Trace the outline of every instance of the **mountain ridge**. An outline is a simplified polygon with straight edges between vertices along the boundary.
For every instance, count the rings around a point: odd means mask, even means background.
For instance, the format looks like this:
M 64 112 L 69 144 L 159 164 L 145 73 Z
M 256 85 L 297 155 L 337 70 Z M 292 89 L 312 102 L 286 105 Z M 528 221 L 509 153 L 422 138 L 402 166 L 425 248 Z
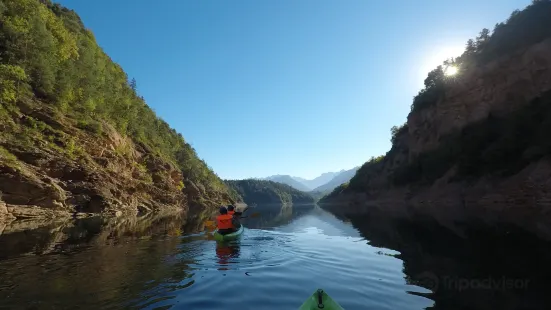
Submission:
M 273 175 L 265 178 L 261 178 L 261 180 L 269 180 L 288 185 L 300 191 L 309 193 L 315 197 L 319 198 L 328 193 L 338 186 L 349 181 L 354 175 L 359 168 L 359 166 L 348 170 L 343 169 L 337 172 L 329 172 L 323 173 L 317 177 L 310 180 L 299 177 L 295 177 L 290 175 Z M 308 186 L 307 184 L 321 184 L 315 187 Z

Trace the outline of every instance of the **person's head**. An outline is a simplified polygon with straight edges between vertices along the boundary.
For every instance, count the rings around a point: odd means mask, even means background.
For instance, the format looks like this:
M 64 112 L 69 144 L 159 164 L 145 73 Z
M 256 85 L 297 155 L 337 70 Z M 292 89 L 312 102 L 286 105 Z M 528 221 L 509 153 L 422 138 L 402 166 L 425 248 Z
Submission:
M 227 210 L 230 211 L 234 211 L 234 206 L 232 205 L 228 205 Z
M 222 206 L 219 210 L 220 214 L 227 214 L 227 211 L 226 207 Z

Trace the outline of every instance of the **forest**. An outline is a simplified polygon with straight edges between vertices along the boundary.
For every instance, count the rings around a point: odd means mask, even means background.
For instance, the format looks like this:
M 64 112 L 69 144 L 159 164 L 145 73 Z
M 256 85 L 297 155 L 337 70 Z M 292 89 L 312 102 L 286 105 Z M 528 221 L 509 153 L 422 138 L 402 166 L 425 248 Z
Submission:
M 27 117 L 25 122 L 19 122 L 20 110 L 27 106 L 46 105 L 58 113 L 76 121 L 77 127 L 94 135 L 102 135 L 107 123 L 121 134 L 130 138 L 154 155 L 174 164 L 181 169 L 185 178 L 211 191 L 227 191 L 226 186 L 205 162 L 198 157 L 194 149 L 182 136 L 156 115 L 139 94 L 136 80 L 129 77 L 98 45 L 92 32 L 86 28 L 75 12 L 49 0 L 1 0 L 0 8 L 0 140 L 15 141 L 19 144 L 32 143 L 31 137 L 42 139 L 49 145 L 54 138 L 48 125 L 31 117 Z M 71 153 L 79 146 L 69 142 L 61 144 L 64 152 Z
M 251 179 L 247 179 L 245 180 L 227 180 L 225 181 L 228 186 L 239 195 L 238 199 L 248 204 L 310 204 L 314 203 L 314 198 L 308 194 L 300 191 L 288 185 L 271 181 Z

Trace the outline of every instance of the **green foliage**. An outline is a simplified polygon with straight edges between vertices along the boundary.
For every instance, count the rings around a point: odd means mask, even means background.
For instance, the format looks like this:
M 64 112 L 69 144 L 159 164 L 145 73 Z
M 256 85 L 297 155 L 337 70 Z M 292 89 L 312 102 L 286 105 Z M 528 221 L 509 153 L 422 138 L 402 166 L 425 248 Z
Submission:
M 386 157 L 387 156 L 382 155 L 377 157 L 372 157 L 358 169 L 354 177 L 350 180 L 348 185 L 344 188 L 342 190 L 349 188 L 356 191 L 361 191 L 365 189 L 366 184 L 373 178 L 378 174 L 381 173 Z
M 66 153 L 69 157 L 70 158 L 74 160 L 81 156 L 85 154 L 84 150 L 82 148 L 79 144 L 77 144 L 73 138 L 69 138 L 65 145 L 65 149 Z
M 347 182 L 340 185 L 334 189 L 327 195 L 326 195 L 320 199 L 321 204 L 322 203 L 328 199 L 331 198 L 336 197 L 340 195 L 344 192 L 345 192 L 347 188 L 348 188 L 350 183 L 348 182 Z
M 393 126 L 391 129 L 391 140 L 392 144 L 395 144 L 397 141 L 399 136 L 408 132 L 408 126 L 407 122 L 399 126 Z
M 28 126 L 33 129 L 38 131 L 41 132 L 45 131 L 49 126 L 43 122 L 35 119 L 32 117 L 25 117 L 25 120 Z
M 515 51 L 540 42 L 551 36 L 551 0 L 538 0 L 533 2 L 522 11 L 517 10 L 512 13 L 508 20 L 504 23 L 498 23 L 492 32 L 486 28 L 482 30 L 475 40 L 471 39 L 466 44 L 465 52 L 459 57 L 453 60 L 445 61 L 444 66 L 454 65 L 460 68 L 482 65 L 502 56 L 510 54 Z M 445 87 L 447 80 L 444 74 L 444 68 L 441 65 L 429 73 L 425 82 L 425 86 L 414 99 L 411 108 L 412 111 L 418 111 L 435 104 L 445 94 Z
M 103 128 L 100 122 L 97 121 L 93 119 L 89 118 L 89 119 L 78 120 L 77 127 L 84 130 L 89 131 L 89 132 L 94 134 L 101 135 L 103 132 Z
M 279 204 L 292 203 L 297 204 L 310 203 L 314 203 L 314 198 L 308 194 L 297 190 L 289 185 L 265 180 L 248 179 L 246 180 L 226 180 L 225 183 L 240 196 L 245 203 L 250 204 Z
M 9 151 L 4 148 L 5 147 L 0 146 L 0 158 L 1 158 L 5 160 L 13 162 L 17 161 L 17 157 L 9 152 Z
M 0 100 L 2 104 L 13 104 L 24 95 L 28 95 L 56 107 L 64 114 L 76 119 L 79 128 L 95 134 L 103 132 L 102 122 L 110 123 L 121 133 L 130 136 L 134 142 L 154 154 L 179 166 L 185 178 L 202 185 L 208 190 L 227 192 L 227 187 L 202 160 L 198 158 L 194 149 L 173 129 L 156 115 L 136 92 L 136 80 L 130 81 L 121 67 L 112 61 L 97 44 L 93 34 L 85 28 L 79 17 L 75 12 L 50 1 L 38 0 L 1 0 L 0 6 Z M 0 110 L 0 117 L 6 113 Z
M 12 104 L 16 102 L 19 98 L 23 90 L 23 85 L 27 80 L 27 76 L 23 68 L 19 66 L 14 65 L 0 64 L 0 104 L 5 105 Z

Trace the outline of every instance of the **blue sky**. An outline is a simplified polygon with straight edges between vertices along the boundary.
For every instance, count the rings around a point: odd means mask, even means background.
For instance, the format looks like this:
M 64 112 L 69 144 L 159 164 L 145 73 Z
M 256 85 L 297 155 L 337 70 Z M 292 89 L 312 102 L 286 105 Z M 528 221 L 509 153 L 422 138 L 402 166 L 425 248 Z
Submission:
M 414 95 L 421 89 L 426 73 L 447 58 L 461 53 L 467 40 L 475 37 L 483 27 L 492 29 L 496 23 L 506 20 L 513 10 L 524 8 L 530 0 L 414 0 L 380 1 L 358 0 L 287 0 L 203 1 L 179 0 L 146 1 L 132 0 L 63 0 L 58 2 L 76 11 L 94 33 L 99 44 L 132 77 L 136 78 L 139 92 L 153 109 L 192 144 L 202 158 L 223 178 L 262 177 L 275 174 L 284 174 L 312 178 L 324 172 L 348 169 L 364 163 L 369 157 L 384 154 L 390 147 L 390 127 L 405 122 Z

